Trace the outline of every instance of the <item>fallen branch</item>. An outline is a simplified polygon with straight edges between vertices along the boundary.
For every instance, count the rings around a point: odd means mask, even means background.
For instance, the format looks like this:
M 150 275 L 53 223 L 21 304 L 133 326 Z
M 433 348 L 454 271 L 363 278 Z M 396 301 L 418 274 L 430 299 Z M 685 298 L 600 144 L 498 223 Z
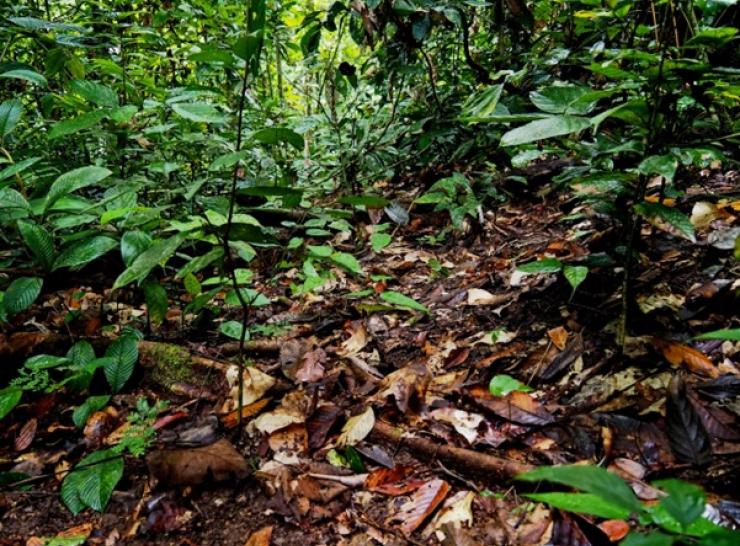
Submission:
M 427 439 L 405 435 L 402 430 L 382 421 L 376 421 L 371 434 L 377 438 L 398 444 L 402 448 L 407 449 L 412 455 L 430 459 L 437 459 L 468 473 L 473 473 L 487 476 L 494 475 L 500 478 L 511 478 L 519 474 L 534 469 L 532 465 L 479 452 L 469 449 L 440 444 Z

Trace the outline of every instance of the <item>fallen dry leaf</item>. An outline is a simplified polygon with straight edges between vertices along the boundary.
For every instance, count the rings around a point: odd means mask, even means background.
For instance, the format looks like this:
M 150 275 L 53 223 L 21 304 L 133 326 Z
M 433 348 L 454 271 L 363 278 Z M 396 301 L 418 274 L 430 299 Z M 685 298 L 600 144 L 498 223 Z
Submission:
M 89 523 L 85 523 L 71 527 L 63 531 L 57 533 L 56 537 L 61 538 L 84 537 L 89 537 L 93 530 L 93 524 L 88 522 Z
M 493 396 L 487 389 L 481 386 L 475 386 L 467 389 L 467 394 L 479 405 L 502 418 L 519 424 L 541 426 L 552 423 L 554 418 L 540 403 L 527 393 L 516 391 L 502 397 Z
M 241 416 L 243 421 L 244 420 L 248 419 L 260 413 L 265 406 L 270 402 L 271 398 L 265 398 L 243 407 Z M 235 427 L 239 424 L 239 410 L 237 409 L 233 411 L 221 416 L 220 420 L 222 424 L 227 430 Z
M 424 537 L 428 536 L 435 530 L 440 529 L 449 524 L 455 527 L 464 526 L 470 527 L 473 522 L 472 503 L 475 497 L 475 493 L 471 491 L 459 491 L 445 501 L 442 507 L 424 531 Z
M 313 383 L 322 379 L 325 371 L 323 364 L 326 360 L 326 354 L 323 349 L 319 348 L 304 354 L 298 367 L 295 372 L 295 379 L 300 382 Z
M 393 395 L 397 407 L 404 414 L 408 412 L 409 407 L 424 400 L 425 393 L 431 379 L 431 373 L 424 362 L 417 361 L 393 372 L 385 377 L 381 382 L 379 392 L 375 395 L 375 399 L 380 400 L 384 400 Z
M 23 451 L 31 445 L 36 434 L 38 423 L 36 418 L 32 418 L 25 423 L 15 440 L 14 447 L 16 451 Z
M 350 337 L 342 343 L 340 348 L 336 352 L 342 356 L 356 355 L 366 346 L 370 340 L 363 321 L 354 321 L 352 324 L 352 333 Z
M 499 305 L 507 302 L 512 298 L 512 294 L 493 294 L 485 290 L 476 288 L 468 289 L 467 296 L 467 304 L 475 306 L 480 305 Z
M 242 380 L 243 387 L 242 394 L 242 406 L 247 406 L 261 399 L 264 395 L 275 383 L 274 378 L 255 367 L 250 366 L 244 368 Z M 239 393 L 238 378 L 238 366 L 230 366 L 226 372 L 226 378 L 230 388 L 230 396 L 232 404 L 229 409 L 235 408 L 238 404 Z
M 147 455 L 146 460 L 150 476 L 156 480 L 158 485 L 167 486 L 192 485 L 199 485 L 210 479 L 217 481 L 246 477 L 248 470 L 247 460 L 238 452 L 228 440 L 222 439 L 210 445 L 202 447 L 153 451 Z
M 668 362 L 677 367 L 682 366 L 692 372 L 712 378 L 717 378 L 720 374 L 719 370 L 708 357 L 699 351 L 688 346 L 674 341 L 664 340 L 653 336 L 652 342 L 655 347 L 660 350 Z
M 405 534 L 410 534 L 419 527 L 434 511 L 445 498 L 450 490 L 449 484 L 445 480 L 436 479 L 428 482 L 421 486 L 412 496 L 408 502 L 401 506 L 398 513 L 390 519 L 395 522 L 401 522 L 399 527 Z
M 433 419 L 451 424 L 457 432 L 461 435 L 471 444 L 475 442 L 478 436 L 478 427 L 484 419 L 482 415 L 471 413 L 450 407 L 434 409 L 430 414 Z
M 569 333 L 562 326 L 548 330 L 547 334 L 550 339 L 557 348 L 562 351 L 565 348 Z
M 305 424 L 293 424 L 274 432 L 268 437 L 268 445 L 274 454 L 273 459 L 283 464 L 297 464 L 301 455 L 305 454 L 308 448 L 308 437 Z
M 272 538 L 272 525 L 268 525 L 267 527 L 264 527 L 258 531 L 255 531 L 247 540 L 244 544 L 244 546 L 270 546 L 270 541 Z
M 330 430 L 336 422 L 341 412 L 340 408 L 332 404 L 324 404 L 317 407 L 315 411 L 307 421 L 306 426 L 309 438 L 308 442 L 311 449 L 317 449 L 324 445 L 328 434 Z
M 600 523 L 598 526 L 607 536 L 611 542 L 616 543 L 626 536 L 630 530 L 629 524 L 622 520 L 608 520 Z
M 364 412 L 358 415 L 354 416 L 347 420 L 337 441 L 337 446 L 352 446 L 363 440 L 372 430 L 375 423 L 375 417 L 372 407 L 368 407 Z

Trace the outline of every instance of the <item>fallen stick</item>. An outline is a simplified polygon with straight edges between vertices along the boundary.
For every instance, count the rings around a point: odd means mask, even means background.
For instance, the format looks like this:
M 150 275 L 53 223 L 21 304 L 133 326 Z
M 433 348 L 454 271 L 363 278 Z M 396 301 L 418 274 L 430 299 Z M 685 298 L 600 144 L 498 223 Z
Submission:
M 467 449 L 441 444 L 422 438 L 407 435 L 400 429 L 381 421 L 376 421 L 371 434 L 378 438 L 398 444 L 416 456 L 420 456 L 432 459 L 437 459 L 466 472 L 509 479 L 521 473 L 532 470 L 535 466 Z

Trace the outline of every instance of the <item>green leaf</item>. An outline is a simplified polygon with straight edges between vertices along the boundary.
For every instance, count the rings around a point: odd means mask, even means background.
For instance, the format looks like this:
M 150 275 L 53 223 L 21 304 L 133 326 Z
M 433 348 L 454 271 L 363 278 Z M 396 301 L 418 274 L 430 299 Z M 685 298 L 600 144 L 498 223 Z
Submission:
M 654 485 L 666 491 L 669 495 L 660 499 L 660 503 L 673 518 L 675 519 L 685 528 L 698 519 L 703 514 L 705 507 L 705 496 L 703 490 L 698 486 L 684 481 L 673 479 L 668 479 L 655 482 Z
M 79 242 L 63 250 L 54 262 L 53 269 L 55 270 L 66 267 L 74 270 L 79 268 L 104 255 L 118 246 L 118 241 L 110 237 L 104 236 L 96 236 Z
M 259 49 L 262 42 L 262 30 L 257 30 L 259 31 L 252 32 L 243 36 L 236 41 L 233 46 L 233 50 L 236 55 L 245 61 L 248 62 L 255 56 Z
M 153 324 L 157 325 L 163 322 L 168 310 L 168 299 L 166 291 L 158 282 L 151 280 L 145 283 L 143 287 L 144 291 L 145 299 L 150 320 Z
M 4 180 L 24 171 L 24 170 L 33 165 L 43 158 L 39 157 L 33 157 L 18 162 L 11 165 L 1 170 L 0 171 L 0 181 Z M 2 120 L 0 120 L 0 127 L 1 129 Z
M 48 210 L 51 205 L 61 197 L 75 191 L 98 183 L 112 174 L 111 171 L 105 168 L 94 166 L 86 166 L 69 171 L 61 175 L 56 179 L 48 190 L 44 206 L 44 210 Z
M 427 307 L 418 302 L 414 299 L 394 291 L 385 291 L 380 294 L 381 299 L 393 305 L 420 311 L 427 314 L 430 313 Z
M 304 141 L 302 136 L 294 131 L 286 128 L 276 127 L 269 127 L 257 131 L 251 136 L 258 141 L 267 144 L 277 144 L 282 142 L 287 143 L 299 150 L 303 150 L 304 145 Z
M 587 95 L 591 90 L 585 86 L 567 85 L 553 85 L 530 93 L 530 99 L 537 108 L 545 112 L 553 114 L 577 114 L 582 115 L 588 113 L 596 102 L 578 100 Z
M 319 47 L 321 35 L 321 25 L 317 23 L 308 28 L 304 33 L 300 41 L 300 45 L 304 58 L 315 52 Z
M 552 492 L 548 493 L 543 493 L 525 494 L 524 496 L 535 501 L 545 503 L 555 508 L 572 512 L 592 515 L 598 517 L 609 519 L 618 519 L 622 520 L 627 519 L 630 515 L 630 511 L 604 500 L 600 496 L 588 493 L 571 493 Z
M 723 340 L 740 341 L 740 328 L 735 329 L 723 329 L 717 330 L 710 332 L 705 333 L 695 337 L 694 339 L 705 340 Z
M 53 140 L 61 137 L 71 135 L 92 127 L 98 124 L 110 112 L 106 109 L 98 109 L 83 114 L 79 116 L 61 121 L 54 124 L 48 134 L 48 138 Z
M 385 233 L 373 233 L 370 237 L 370 241 L 373 252 L 378 252 L 389 245 L 392 241 L 392 235 Z
M 18 225 L 19 231 L 26 245 L 34 256 L 37 262 L 43 269 L 47 271 L 51 269 L 55 255 L 53 240 L 51 234 L 42 226 L 33 222 L 23 220 L 19 220 Z
M 482 118 L 485 118 L 493 114 L 499 104 L 499 100 L 503 90 L 503 84 L 499 84 L 488 87 L 484 91 L 475 94 L 464 103 L 459 120 L 465 122 L 474 122 Z M 457 10 L 449 10 L 456 14 Z
M 620 543 L 620 546 L 672 546 L 678 539 L 678 537 L 669 535 L 656 531 L 645 534 L 632 532 Z
M 23 110 L 21 101 L 17 99 L 12 99 L 4 101 L 0 105 L 0 139 L 10 134 L 21 117 Z
M 95 452 L 85 457 L 76 465 L 75 469 L 66 476 L 61 487 L 61 498 L 70 511 L 75 515 L 82 511 L 86 506 L 98 511 L 103 511 L 108 503 L 114 488 L 123 475 L 124 465 L 123 458 L 112 449 Z
M 49 86 L 45 77 L 35 71 L 26 69 L 14 69 L 16 70 L 11 70 L 0 73 L 0 78 L 18 79 L 30 82 L 45 87 Z
M 517 266 L 517 270 L 529 274 L 552 273 L 559 272 L 562 268 L 562 263 L 558 260 L 554 258 L 544 258 L 544 259 Z
M 117 93 L 109 87 L 100 83 L 92 81 L 74 80 L 69 83 L 70 89 L 88 101 L 102 107 L 117 107 L 119 102 Z
M 66 356 L 76 367 L 82 367 L 95 359 L 95 353 L 93 347 L 88 341 L 83 340 L 75 343 L 68 351 Z
M 183 283 L 186 290 L 191 296 L 196 296 L 201 293 L 202 289 L 201 284 L 198 280 L 193 273 L 188 273 L 183 276 Z
M 557 483 L 582 490 L 584 492 L 596 495 L 606 501 L 631 512 L 642 512 L 644 508 L 628 485 L 619 477 L 598 466 L 588 465 L 566 465 L 562 466 L 546 466 L 518 475 L 517 479 L 530 482 L 545 481 Z
M 322 258 L 328 258 L 332 255 L 333 251 L 332 246 L 322 245 L 318 246 L 312 245 L 307 245 L 307 249 L 310 255 Z
M 104 373 L 109 384 L 114 392 L 120 391 L 131 376 L 139 356 L 137 342 L 133 336 L 129 335 L 124 335 L 115 340 L 106 351 L 105 356 L 110 359 L 104 366 Z
M 389 200 L 380 196 L 372 195 L 353 195 L 341 197 L 339 203 L 355 206 L 363 206 L 373 208 L 382 208 L 388 205 L 390 202 Z
M 141 231 L 128 231 L 122 235 L 120 246 L 121 256 L 125 266 L 129 267 L 138 256 L 152 246 L 152 239 L 150 235 Z
M 563 270 L 563 274 L 566 279 L 572 288 L 572 293 L 574 294 L 579 285 L 585 280 L 589 272 L 588 267 L 582 266 L 574 266 L 564 265 Z
M 530 392 L 534 391 L 531 387 L 506 374 L 498 374 L 492 378 L 489 384 L 489 390 L 493 396 L 505 396 L 514 391 L 525 392 Z
M 356 258 L 350 254 L 341 252 L 335 252 L 331 254 L 331 260 L 349 271 L 358 275 L 362 275 L 364 272 L 362 266 Z
M 224 335 L 233 339 L 240 340 L 242 332 L 242 325 L 240 322 L 233 320 L 227 321 L 221 324 L 219 328 L 219 332 Z
M 658 203 L 642 202 L 634 206 L 635 211 L 642 216 L 649 219 L 658 218 L 664 221 L 677 229 L 679 233 L 692 242 L 696 242 L 694 227 L 687 216 L 675 209 Z
M 183 236 L 178 234 L 168 239 L 158 241 L 149 248 L 137 256 L 129 267 L 120 274 L 114 283 L 113 290 L 120 288 L 134 282 L 141 282 L 156 266 L 164 264 L 174 254 L 178 247 L 182 242 Z
M 22 398 L 22 389 L 15 387 L 8 387 L 0 390 L 0 419 L 4 418 L 9 413 L 15 408 Z
M 674 179 L 678 166 L 678 160 L 672 155 L 654 155 L 648 157 L 641 162 L 638 167 L 638 171 L 643 174 L 649 176 L 657 174 L 666 178 L 669 182 Z
M 90 415 L 106 406 L 106 405 L 110 399 L 110 395 L 101 395 L 99 396 L 92 396 L 87 398 L 84 403 L 79 406 L 74 410 L 72 418 L 75 425 L 79 428 L 84 427 Z
M 21 277 L 14 280 L 9 286 L 6 291 L 2 302 L 5 312 L 10 316 L 14 315 L 26 309 L 36 300 L 40 293 L 43 283 L 42 278 L 32 277 Z
M 577 133 L 590 126 L 590 121 L 586 118 L 565 115 L 563 116 L 555 116 L 533 121 L 522 126 L 509 131 L 502 136 L 501 141 L 501 146 L 512 146 L 529 143 L 573 133 Z
M 171 105 L 172 109 L 180 116 L 190 121 L 206 123 L 224 123 L 228 121 L 228 116 L 224 115 L 212 104 L 199 102 L 193 103 L 176 103 Z

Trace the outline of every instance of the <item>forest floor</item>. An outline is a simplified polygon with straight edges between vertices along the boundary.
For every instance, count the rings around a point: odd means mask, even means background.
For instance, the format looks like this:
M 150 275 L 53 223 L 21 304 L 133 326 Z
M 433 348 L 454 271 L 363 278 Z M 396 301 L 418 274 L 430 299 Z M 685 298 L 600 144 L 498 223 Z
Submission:
M 630 337 L 623 354 L 615 335 L 622 306 L 622 274 L 606 258 L 622 242 L 611 220 L 590 214 L 566 193 L 521 196 L 484 214 L 481 222 L 435 246 L 428 243 L 449 221 L 446 213 L 411 210 L 409 223 L 396 229 L 392 243 L 378 253 L 356 250 L 367 237 L 368 215 L 358 214 L 353 238 L 332 240 L 334 247 L 357 256 L 368 276 L 358 277 L 336 268 L 333 280 L 313 293 L 291 296 L 296 268 L 277 269 L 283 254 L 261 250 L 254 267 L 257 288 L 271 303 L 253 309 L 249 323 L 263 327 L 248 343 L 244 388 L 244 427 L 239 427 L 234 413 L 235 343 L 215 333 L 221 320 L 239 320 L 239 308 L 193 321 L 182 313 L 188 294 L 172 298 L 165 323 L 148 331 L 144 306 L 134 292 L 110 294 L 114 267 L 49 280 L 42 300 L 14 320 L 14 329 L 0 336 L 5 381 L 30 354 L 64 354 L 76 338 L 103 348 L 127 324 L 146 332 L 135 377 L 80 429 L 72 425 L 72 410 L 83 401 L 62 391 L 27 398 L 0 427 L 0 468 L 32 476 L 24 489 L 0 487 L 0 545 L 43 544 L 39 537 L 86 535 L 90 544 L 256 545 L 475 544 L 607 544 L 624 536 L 629 524 L 570 515 L 522 497 L 533 486 L 512 481 L 513 474 L 533 466 L 583 461 L 604 464 L 627 480 L 643 501 L 657 498 L 651 480 L 674 476 L 703 485 L 718 516 L 738 523 L 740 480 L 740 343 L 691 340 L 702 332 L 737 326 L 739 266 L 725 240 L 740 224 L 740 203 L 724 198 L 707 205 L 702 195 L 736 192 L 737 174 L 702 173 L 676 207 L 694 217 L 697 241 L 684 239 L 664 225 L 644 225 L 634 276 L 635 304 L 629 314 Z M 169 401 L 156 420 L 157 439 L 149 457 L 126 457 L 124 474 L 104 514 L 86 510 L 74 517 L 59 499 L 60 478 L 89 450 L 115 444 L 140 398 Z M 515 267 L 545 256 L 590 264 L 590 272 L 575 294 L 561 273 L 524 274 Z M 488 390 L 491 378 L 507 374 L 530 386 L 496 397 Z M 383 291 L 398 292 L 423 304 L 429 313 L 376 298 Z M 400 188 L 395 198 L 408 205 L 414 196 Z M 707 459 L 704 467 L 690 463 L 690 457 Z M 700 419 L 699 428 L 680 426 Z

